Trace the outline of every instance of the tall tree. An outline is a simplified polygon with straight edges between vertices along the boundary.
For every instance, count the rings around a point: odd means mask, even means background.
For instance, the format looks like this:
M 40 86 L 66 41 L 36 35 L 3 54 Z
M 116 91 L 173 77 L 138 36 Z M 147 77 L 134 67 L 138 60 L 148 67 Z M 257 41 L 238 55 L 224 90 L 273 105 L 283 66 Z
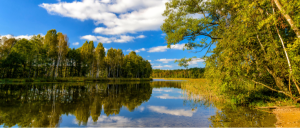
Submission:
M 49 70 L 47 74 L 47 76 L 50 76 L 50 73 L 53 78 L 54 76 L 55 66 L 57 61 L 58 43 L 57 33 L 55 29 L 50 29 L 52 30 L 49 30 L 45 36 L 44 45 L 45 49 L 47 49 L 47 53 L 49 58 L 51 58 L 52 66 L 50 63 L 51 67 L 51 69 L 50 71 L 48 67 L 48 71 Z
M 102 75 L 103 68 L 102 68 L 104 65 L 105 49 L 103 46 L 103 45 L 100 41 L 95 49 L 95 58 L 97 66 L 97 72 L 96 77 L 99 78 L 99 74 L 101 71 L 101 77 Z
M 166 38 L 168 46 L 178 43 L 183 40 L 189 41 L 186 45 L 186 49 L 199 48 L 206 49 L 210 56 L 203 56 L 206 64 L 206 77 L 220 80 L 215 80 L 222 90 L 227 91 L 246 88 L 245 83 L 257 84 L 269 89 L 285 95 L 296 101 L 299 101 L 300 95 L 300 89 L 298 85 L 300 78 L 298 65 L 300 64 L 299 57 L 299 47 L 298 28 L 300 27 L 298 18 L 300 16 L 298 11 L 300 2 L 295 0 L 290 1 L 278 0 L 229 0 L 225 1 L 215 0 L 208 1 L 200 0 L 172 0 L 166 4 L 166 9 L 163 15 L 168 17 L 165 22 L 161 27 L 162 31 L 167 34 Z M 195 18 L 191 16 L 201 14 L 203 18 Z M 201 37 L 205 39 L 197 43 L 196 39 Z M 182 61 L 179 63 L 186 63 L 189 61 Z M 215 48 L 211 49 L 213 45 Z

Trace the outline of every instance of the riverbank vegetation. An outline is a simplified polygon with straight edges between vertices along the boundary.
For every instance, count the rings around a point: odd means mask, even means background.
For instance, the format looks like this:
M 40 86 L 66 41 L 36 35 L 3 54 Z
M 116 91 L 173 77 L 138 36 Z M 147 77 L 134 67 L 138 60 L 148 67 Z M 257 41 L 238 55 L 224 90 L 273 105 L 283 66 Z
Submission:
M 262 86 L 258 86 L 255 88 L 250 84 L 242 89 L 241 87 L 239 91 L 240 92 L 242 93 L 236 93 L 237 91 L 235 90 L 230 91 L 226 92 L 216 84 L 211 84 L 211 81 L 207 79 L 179 79 L 182 80 L 186 80 L 181 84 L 181 88 L 187 91 L 191 97 L 195 97 L 200 95 L 204 99 L 206 99 L 214 104 L 217 103 L 231 104 L 236 105 L 253 107 L 257 108 L 264 107 L 278 107 L 285 106 L 300 107 L 299 104 L 295 104 L 293 100 L 285 96 L 285 95 L 270 91 Z M 171 78 L 173 79 L 180 80 L 177 78 Z
M 0 79 L 1 84 L 2 83 L 19 82 L 51 82 L 51 83 L 56 82 L 95 82 L 112 81 L 123 81 L 121 82 L 128 81 L 150 81 L 153 79 L 151 78 L 95 78 L 77 77 L 69 77 L 67 78 L 55 78 L 57 79 L 49 78 L 16 78 L 8 78 Z
M 300 23 L 299 16 L 300 2 L 296 0 L 287 1 L 283 0 L 254 0 L 250 1 L 242 0 L 229 0 L 225 1 L 213 0 L 208 1 L 200 0 L 187 0 L 183 1 L 175 0 L 166 3 L 166 9 L 163 15 L 167 17 L 164 23 L 161 27 L 162 31 L 166 34 L 165 38 L 169 47 L 173 44 L 176 44 L 184 40 L 189 40 L 186 44 L 186 49 L 200 51 L 205 49 L 206 53 L 202 58 L 205 60 L 206 65 L 205 70 L 205 77 L 214 88 L 208 88 L 214 90 L 222 95 L 232 95 L 229 99 L 235 102 L 244 104 L 259 101 L 263 104 L 275 97 L 274 101 L 287 100 L 293 103 L 300 101 L 300 67 L 299 69 L 300 61 L 300 29 L 299 31 Z M 188 64 L 189 60 L 182 59 L 178 64 L 183 65 Z M 203 41 L 195 40 L 202 37 Z
M 183 69 L 171 70 L 167 70 L 153 69 L 152 72 L 151 77 L 154 78 L 203 78 L 204 74 L 204 68 L 191 68 L 189 69 Z
M 19 39 L 3 37 L 0 41 L 0 79 L 7 78 L 44 78 L 48 79 L 53 78 L 59 80 L 58 78 L 78 77 L 101 78 L 149 78 L 152 70 L 150 62 L 144 59 L 133 51 L 126 55 L 124 55 L 121 49 L 115 49 L 111 48 L 106 51 L 101 42 L 98 43 L 96 48 L 93 41 L 87 41 L 80 47 L 76 49 L 69 48 L 68 36 L 59 32 L 58 33 L 53 29 L 48 31 L 44 37 L 40 35 L 34 36 L 29 40 L 25 39 Z

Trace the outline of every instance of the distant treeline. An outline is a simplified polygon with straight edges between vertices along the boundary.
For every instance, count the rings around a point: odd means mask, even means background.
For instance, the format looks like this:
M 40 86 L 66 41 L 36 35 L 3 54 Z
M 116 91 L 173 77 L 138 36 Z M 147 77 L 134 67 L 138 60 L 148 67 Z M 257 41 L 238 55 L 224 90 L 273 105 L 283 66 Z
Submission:
M 106 53 L 102 43 L 100 41 L 95 49 L 94 41 L 86 41 L 79 49 L 70 49 L 67 34 L 57 33 L 55 29 L 53 29 L 48 31 L 44 38 L 40 35 L 34 36 L 29 40 L 25 39 L 19 39 L 3 37 L 0 41 L 0 78 L 34 78 L 41 77 L 52 78 L 63 77 L 86 76 L 96 78 L 149 78 L 152 71 L 151 64 L 146 60 L 132 51 L 128 55 L 124 55 L 121 49 L 116 49 L 110 48 Z
M 153 69 L 152 74 L 151 73 L 152 78 L 203 78 L 204 72 L 204 68 L 191 68 L 189 69 L 183 69 L 171 70 L 167 70 Z

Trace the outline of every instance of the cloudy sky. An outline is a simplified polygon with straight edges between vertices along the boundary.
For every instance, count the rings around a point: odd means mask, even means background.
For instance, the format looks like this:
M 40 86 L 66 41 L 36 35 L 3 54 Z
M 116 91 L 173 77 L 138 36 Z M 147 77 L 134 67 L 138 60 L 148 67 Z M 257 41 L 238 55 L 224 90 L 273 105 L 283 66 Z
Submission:
M 135 51 L 144 58 L 151 61 L 153 68 L 160 69 L 177 69 L 181 68 L 173 61 L 185 57 L 189 58 L 195 56 L 200 57 L 204 53 L 192 53 L 186 50 L 182 51 L 184 44 L 188 41 L 183 41 L 175 45 L 170 50 L 166 46 L 165 35 L 160 29 L 160 27 L 163 23 L 165 18 L 161 15 L 165 8 L 165 3 L 169 0 L 2 0 L 0 10 L 3 13 L 0 13 L 0 36 L 12 36 L 19 38 L 30 38 L 30 36 L 40 34 L 45 35 L 48 30 L 53 29 L 68 35 L 71 48 L 78 48 L 87 40 L 92 40 L 96 42 L 95 45 L 99 42 L 103 43 L 105 48 L 119 48 L 123 50 L 124 54 L 128 54 L 131 51 Z M 204 67 L 203 61 L 199 59 L 195 59 L 190 63 L 190 67 Z

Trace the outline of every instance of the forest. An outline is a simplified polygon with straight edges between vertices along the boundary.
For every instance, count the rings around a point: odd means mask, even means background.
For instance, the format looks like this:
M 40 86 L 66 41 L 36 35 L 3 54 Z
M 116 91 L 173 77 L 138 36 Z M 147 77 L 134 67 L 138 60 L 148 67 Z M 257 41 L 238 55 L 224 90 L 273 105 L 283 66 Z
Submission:
M 259 94 L 269 98 L 271 95 L 284 96 L 296 102 L 300 102 L 300 67 L 300 27 L 300 0 L 212 0 L 208 1 L 204 0 L 172 0 L 166 4 L 166 8 L 163 14 L 166 18 L 161 28 L 166 35 L 165 39 L 169 47 L 182 41 L 189 41 L 185 44 L 187 50 L 195 50 L 196 53 L 203 51 L 206 54 L 198 54 L 201 58 L 205 60 L 205 71 L 204 75 L 206 79 L 211 81 L 211 85 L 218 89 L 218 93 L 224 94 L 241 102 L 246 93 L 252 89 L 256 91 L 255 95 Z M 179 65 L 186 65 L 191 60 L 183 59 L 179 62 Z M 262 93 L 267 91 L 269 93 Z
M 111 48 L 106 51 L 101 42 L 99 42 L 96 48 L 93 41 L 86 41 L 80 48 L 74 49 L 69 48 L 68 35 L 58 32 L 54 29 L 48 31 L 44 37 L 40 35 L 34 36 L 29 40 L 23 38 L 23 39 L 8 38 L 4 37 L 0 40 L 0 78 L 53 78 L 78 77 L 103 78 L 149 78 L 151 74 L 152 70 L 150 62 L 144 59 L 133 51 L 126 55 L 124 55 L 121 49 L 115 49 Z
M 171 70 L 167 70 L 153 69 L 152 72 L 151 77 L 154 78 L 203 78 L 204 76 L 204 70 L 205 72 L 204 68 L 191 68 L 189 69 L 183 69 Z

